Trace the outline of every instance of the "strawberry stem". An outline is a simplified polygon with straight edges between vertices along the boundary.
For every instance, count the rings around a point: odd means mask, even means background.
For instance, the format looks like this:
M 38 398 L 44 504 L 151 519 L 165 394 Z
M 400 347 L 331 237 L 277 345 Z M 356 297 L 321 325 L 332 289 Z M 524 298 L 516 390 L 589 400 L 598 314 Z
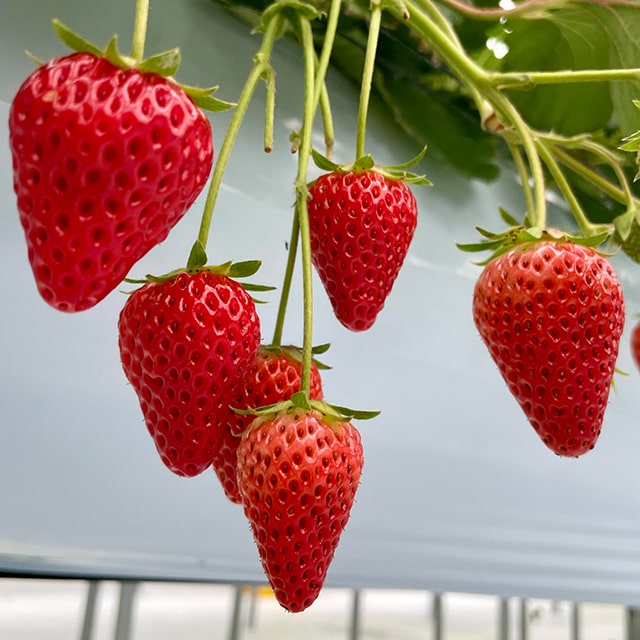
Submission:
M 137 0 L 136 5 L 133 32 L 131 55 L 134 60 L 138 63 L 142 62 L 144 55 L 144 50 L 148 20 L 149 4 L 149 0 Z
M 272 72 L 269 60 L 275 42 L 280 35 L 283 18 L 280 12 L 276 12 L 268 21 L 265 27 L 261 46 L 254 58 L 254 65 L 241 92 L 236 107 L 225 134 L 211 178 L 203 213 L 197 241 L 205 251 L 208 238 L 214 210 L 222 180 L 233 146 L 241 125 L 258 83 Z M 188 264 L 188 269 L 192 266 Z
M 371 0 L 370 4 L 371 10 L 369 29 L 362 75 L 357 124 L 356 153 L 356 159 L 360 158 L 365 155 L 365 144 L 366 124 L 373 76 L 382 15 L 382 11 L 381 0 Z
M 312 362 L 313 318 L 312 268 L 308 211 L 308 202 L 307 174 L 311 150 L 311 134 L 321 85 L 315 77 L 316 67 L 311 26 L 308 20 L 300 18 L 300 32 L 304 58 L 305 95 L 304 100 L 304 111 L 298 158 L 298 171 L 295 184 L 296 196 L 295 210 L 300 230 L 303 284 L 303 354 L 301 378 L 301 391 L 308 396 L 310 391 L 310 375 Z
M 297 200 L 304 197 L 305 217 L 307 217 L 306 204 L 308 193 L 306 189 L 307 171 L 311 146 L 311 129 L 319 103 L 321 105 L 325 132 L 325 141 L 329 151 L 333 143 L 333 126 L 325 82 L 325 78 L 336 33 L 342 0 L 332 0 L 329 11 L 323 42 L 323 47 L 318 60 L 313 54 L 315 72 L 308 79 L 305 72 L 305 79 L 309 81 L 315 76 L 312 99 L 305 94 L 305 117 L 299 143 L 300 148 L 298 175 L 296 179 L 296 188 Z M 299 241 L 300 225 L 299 205 L 296 201 L 296 213 L 293 220 L 287 261 L 272 344 L 280 345 L 282 338 L 284 324 Z M 305 30 L 301 29 L 301 45 L 306 54 L 314 51 L 313 40 L 309 41 Z M 308 120 L 307 139 L 303 139 L 304 127 Z M 308 379 L 310 382 L 311 355 L 308 364 Z M 310 249 L 309 250 L 309 271 L 311 270 Z M 310 30 L 309 23 L 301 18 L 301 24 L 306 22 Z M 303 373 L 305 369 L 305 361 L 303 356 Z M 306 258 L 303 250 L 303 265 Z M 309 345 L 313 336 L 309 335 Z M 312 296 L 310 289 L 307 295 Z M 305 312 L 308 305 L 305 301 Z M 309 311 L 312 316 L 312 306 Z M 300 169 L 304 165 L 304 172 Z

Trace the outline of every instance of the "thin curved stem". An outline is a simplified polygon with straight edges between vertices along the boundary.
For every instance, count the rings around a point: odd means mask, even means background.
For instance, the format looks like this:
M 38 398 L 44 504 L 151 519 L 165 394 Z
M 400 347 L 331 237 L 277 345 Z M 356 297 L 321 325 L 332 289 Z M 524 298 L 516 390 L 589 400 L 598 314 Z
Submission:
M 541 157 L 545 163 L 559 188 L 570 207 L 576 221 L 583 233 L 587 236 L 593 235 L 602 228 L 601 225 L 595 225 L 589 221 L 571 187 L 558 164 L 544 142 L 538 142 L 538 149 Z
M 212 175 L 197 240 L 205 251 L 208 238 L 214 210 L 222 180 L 237 135 L 255 90 L 258 84 L 270 68 L 270 55 L 281 28 L 282 18 L 280 14 L 276 14 L 269 22 L 264 32 L 261 48 L 254 58 L 254 65 L 241 92 L 238 102 L 226 132 L 225 137 L 218 153 L 218 157 Z
M 527 211 L 527 216 L 529 221 L 534 214 L 535 210 L 535 205 L 531 188 L 529 182 L 529 173 L 525 162 L 523 158 L 518 145 L 513 143 L 514 142 L 506 141 L 519 174 L 525 199 Z

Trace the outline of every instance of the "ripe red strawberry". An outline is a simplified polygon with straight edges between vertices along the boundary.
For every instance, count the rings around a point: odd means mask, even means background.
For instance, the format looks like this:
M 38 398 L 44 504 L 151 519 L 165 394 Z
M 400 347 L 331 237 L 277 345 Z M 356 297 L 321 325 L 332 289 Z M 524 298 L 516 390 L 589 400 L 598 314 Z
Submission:
M 15 194 L 28 249 L 28 256 L 40 294 L 55 309 L 71 312 L 87 309 L 98 303 L 122 281 L 134 263 L 163 240 L 192 204 L 207 181 L 213 162 L 212 136 L 209 121 L 179 85 L 156 74 L 121 69 L 104 58 L 90 53 L 77 53 L 52 60 L 32 73 L 18 90 L 11 107 L 9 122 Z
M 364 171 L 335 171 L 321 175 L 309 188 L 310 198 L 308 202 L 312 261 L 326 290 L 336 316 L 343 325 L 354 331 L 364 331 L 373 325 L 390 292 L 405 258 L 417 224 L 417 205 L 410 188 L 401 180 L 393 179 L 372 170 Z
M 149 283 L 132 293 L 121 312 L 118 325 L 120 354 L 125 375 L 137 393 L 146 424 L 164 464 L 174 473 L 184 476 L 195 476 L 210 466 L 222 439 L 229 402 L 256 354 L 260 341 L 260 327 L 253 300 L 240 284 L 226 276 L 203 270 L 195 273 L 182 272 L 173 279 L 159 283 Z
M 238 450 L 238 480 L 245 515 L 249 520 L 264 570 L 279 603 L 290 612 L 299 612 L 310 606 L 319 594 L 343 530 L 347 523 L 359 483 L 363 464 L 363 451 L 359 432 L 348 422 L 328 422 L 319 412 L 293 408 L 290 412 L 282 412 L 269 419 L 257 419 L 242 437 Z
M 242 409 L 259 408 L 290 399 L 296 392 L 300 391 L 302 364 L 293 347 L 273 347 L 262 345 L 230 404 L 233 408 Z M 237 481 L 237 451 L 242 433 L 256 416 L 250 415 L 243 415 L 230 411 L 228 424 L 223 436 L 221 446 L 217 451 L 213 461 L 213 467 L 222 485 L 228 499 L 237 504 L 242 504 Z M 321 377 L 316 365 L 312 362 L 309 398 L 321 400 L 323 396 Z
M 633 360 L 639 370 L 640 368 L 640 322 L 637 322 L 632 331 L 631 336 L 631 352 Z
M 474 293 L 473 312 L 475 324 L 508 386 L 541 439 L 552 451 L 562 456 L 580 456 L 593 448 L 600 434 L 624 324 L 624 302 L 622 288 L 610 263 L 593 249 L 568 242 L 545 241 L 535 244 L 520 245 L 488 263 L 477 282 Z

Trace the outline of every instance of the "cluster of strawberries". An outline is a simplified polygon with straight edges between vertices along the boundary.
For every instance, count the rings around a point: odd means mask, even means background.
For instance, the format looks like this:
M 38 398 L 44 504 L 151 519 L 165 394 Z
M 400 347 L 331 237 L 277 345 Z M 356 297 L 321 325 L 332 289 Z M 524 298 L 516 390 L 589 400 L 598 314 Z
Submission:
M 192 477 L 213 468 L 229 500 L 242 505 L 252 527 L 264 568 L 279 601 L 290 611 L 302 611 L 316 599 L 353 504 L 364 463 L 360 433 L 349 422 L 308 402 L 322 401 L 322 383 L 317 366 L 312 363 L 308 398 L 261 415 L 238 412 L 288 402 L 301 390 L 302 356 L 299 348 L 262 345 L 260 322 L 252 296 L 233 274 L 253 274 L 229 263 L 221 266 L 179 270 L 150 280 L 129 295 L 119 317 L 119 346 L 124 373 L 137 394 L 146 425 L 164 464 L 177 475 Z M 135 263 L 165 238 L 203 190 L 212 168 L 214 155 L 210 122 L 192 98 L 173 80 L 135 68 L 124 68 L 92 52 L 80 52 L 49 61 L 27 78 L 14 98 L 10 114 L 10 138 L 17 203 L 35 281 L 42 298 L 58 311 L 78 312 L 95 306 L 121 283 Z M 415 200 L 407 186 L 372 172 L 352 173 L 326 174 L 311 186 L 310 212 L 313 258 L 341 322 L 354 330 L 370 328 L 383 305 L 407 251 L 417 220 Z
M 354 501 L 363 466 L 361 436 L 348 420 L 322 408 L 322 384 L 317 366 L 312 366 L 309 393 L 300 398 L 302 367 L 298 348 L 262 345 L 260 322 L 252 296 L 234 277 L 233 265 L 216 267 L 185 268 L 148 281 L 129 296 L 119 317 L 119 346 L 124 373 L 137 394 L 146 425 L 164 464 L 177 475 L 192 477 L 213 468 L 229 500 L 241 504 L 250 523 L 264 568 L 279 602 L 290 611 L 303 611 L 317 598 Z M 9 125 L 17 204 L 37 288 L 46 303 L 63 312 L 76 312 L 93 307 L 118 286 L 140 258 L 165 238 L 203 190 L 212 168 L 214 155 L 209 121 L 192 97 L 172 79 L 134 67 L 123 68 L 94 53 L 81 51 L 41 65 L 20 88 L 12 104 Z M 578 456 L 591 449 L 600 433 L 624 323 L 624 303 L 621 287 L 610 264 L 592 248 L 546 233 L 515 245 L 489 262 L 477 282 L 473 306 L 474 322 L 511 391 L 545 444 L 562 456 Z M 309 186 L 308 210 L 312 259 L 340 322 L 355 332 L 372 327 L 403 264 L 417 224 L 416 200 L 405 182 L 373 167 L 326 172 Z

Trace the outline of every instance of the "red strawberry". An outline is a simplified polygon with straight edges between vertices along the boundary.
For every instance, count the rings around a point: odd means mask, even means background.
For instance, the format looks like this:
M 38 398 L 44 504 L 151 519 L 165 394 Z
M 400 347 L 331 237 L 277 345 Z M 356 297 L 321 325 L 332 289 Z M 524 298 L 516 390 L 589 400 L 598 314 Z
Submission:
M 295 409 L 264 419 L 258 418 L 242 436 L 238 450 L 238 481 L 245 514 L 250 523 L 265 572 L 279 603 L 290 612 L 299 612 L 310 606 L 319 594 L 343 530 L 347 523 L 359 483 L 363 464 L 363 451 L 359 432 L 348 422 L 328 422 L 319 412 Z
M 393 179 L 373 170 L 363 171 L 334 171 L 321 176 L 309 186 L 310 198 L 308 202 L 312 261 L 326 290 L 336 316 L 343 325 L 354 331 L 364 331 L 373 325 L 390 292 L 405 258 L 417 224 L 417 205 L 410 188 L 401 180 Z
M 636 365 L 640 370 L 640 322 L 637 322 L 632 331 L 631 336 L 631 351 L 632 357 Z
M 259 408 L 290 399 L 296 392 L 300 391 L 302 365 L 294 347 L 270 347 L 263 345 L 259 349 L 252 366 L 246 374 L 236 396 L 231 400 L 231 406 L 240 409 Z M 240 436 L 256 416 L 243 415 L 230 411 L 228 425 L 224 432 L 222 443 L 213 460 L 213 467 L 229 500 L 237 504 L 241 503 L 237 481 L 237 451 L 240 441 Z M 321 400 L 323 396 L 321 377 L 316 365 L 312 362 L 309 398 Z
M 153 73 L 121 69 L 104 58 L 88 53 L 77 53 L 52 60 L 35 71 L 18 90 L 11 107 L 9 122 L 15 191 L 21 221 L 26 236 L 28 256 L 40 294 L 55 309 L 71 312 L 87 309 L 98 303 L 122 281 L 134 263 L 162 240 L 190 207 L 207 181 L 213 162 L 212 134 L 208 119 L 177 84 Z
M 182 272 L 173 279 L 159 283 L 149 283 L 132 293 L 121 312 L 118 325 L 120 354 L 125 375 L 137 393 L 146 424 L 164 464 L 174 473 L 184 476 L 195 476 L 210 466 L 223 437 L 229 402 L 256 354 L 260 341 L 260 327 L 253 300 L 240 284 L 224 275 L 203 270 L 195 273 Z
M 541 439 L 552 451 L 562 456 L 580 456 L 594 447 L 601 430 L 624 324 L 624 302 L 622 288 L 610 263 L 591 248 L 567 242 L 546 241 L 535 244 L 520 245 L 488 263 L 476 284 L 473 305 L 473 313 L 475 324 L 508 386 Z

